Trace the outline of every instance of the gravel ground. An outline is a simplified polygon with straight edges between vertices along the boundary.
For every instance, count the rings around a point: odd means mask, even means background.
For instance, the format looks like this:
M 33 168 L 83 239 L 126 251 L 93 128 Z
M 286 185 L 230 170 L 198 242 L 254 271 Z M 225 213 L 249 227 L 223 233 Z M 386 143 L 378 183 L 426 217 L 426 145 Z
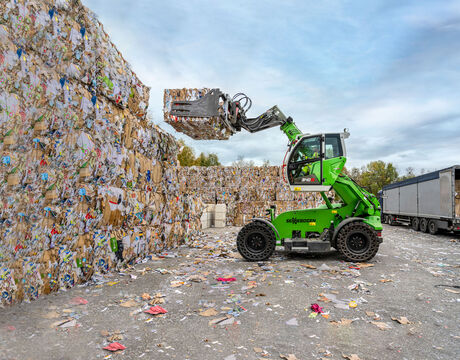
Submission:
M 0 309 L 0 359 L 209 359 L 290 359 L 460 359 L 460 256 L 460 237 L 452 235 L 430 235 L 415 232 L 405 227 L 384 226 L 384 241 L 377 256 L 366 265 L 343 262 L 336 252 L 315 256 L 277 252 L 269 261 L 262 263 L 244 262 L 235 251 L 235 240 L 238 228 L 208 229 L 192 247 L 180 247 L 163 258 L 150 260 L 118 273 L 107 275 L 97 283 L 42 297 L 36 301 Z M 163 315 L 150 315 L 142 311 L 155 305 L 161 306 L 169 312 Z M 112 342 L 118 342 L 125 346 L 125 350 L 112 353 L 102 348 Z M 323 308 L 324 314 L 316 314 L 310 309 L 313 303 Z M 237 280 L 224 282 L 216 278 L 233 278 Z M 88 303 L 75 305 L 79 299 L 84 298 Z

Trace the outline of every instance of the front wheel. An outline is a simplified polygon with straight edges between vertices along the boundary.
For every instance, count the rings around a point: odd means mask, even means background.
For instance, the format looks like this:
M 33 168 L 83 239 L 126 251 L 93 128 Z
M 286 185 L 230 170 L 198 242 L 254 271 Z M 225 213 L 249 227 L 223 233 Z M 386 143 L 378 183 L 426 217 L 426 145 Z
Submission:
M 246 260 L 253 261 L 260 261 L 268 259 L 273 253 L 276 247 L 276 239 L 273 231 L 266 223 L 254 221 L 249 223 L 242 228 L 238 234 L 237 239 L 237 248 L 239 252 Z
M 346 224 L 339 232 L 337 239 L 337 249 L 345 258 L 348 261 L 356 262 L 369 260 L 375 256 L 379 247 L 379 242 L 376 234 L 373 228 L 366 224 L 361 222 L 351 222 L 353 223 Z

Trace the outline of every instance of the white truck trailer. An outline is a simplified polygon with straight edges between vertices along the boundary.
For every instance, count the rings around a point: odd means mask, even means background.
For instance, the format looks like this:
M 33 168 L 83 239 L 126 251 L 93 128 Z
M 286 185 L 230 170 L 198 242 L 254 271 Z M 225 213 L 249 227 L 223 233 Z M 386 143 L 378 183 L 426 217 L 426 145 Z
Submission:
M 460 233 L 460 165 L 456 165 L 451 167 L 422 175 L 385 186 L 383 188 L 380 195 L 381 201 L 383 222 L 391 225 L 402 224 L 410 225 L 415 231 L 429 232 L 434 235 L 440 230 L 452 231 Z

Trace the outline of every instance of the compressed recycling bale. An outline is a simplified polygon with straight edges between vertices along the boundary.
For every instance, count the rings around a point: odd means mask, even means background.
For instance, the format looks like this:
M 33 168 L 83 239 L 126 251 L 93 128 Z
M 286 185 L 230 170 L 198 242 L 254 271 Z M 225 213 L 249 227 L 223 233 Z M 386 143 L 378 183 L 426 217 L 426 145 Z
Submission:
M 219 228 L 225 227 L 226 225 L 226 224 L 225 220 L 216 219 L 214 225 L 214 227 Z
M 169 124 L 177 131 L 185 134 L 196 140 L 227 140 L 232 134 L 231 129 L 227 127 L 220 117 L 222 116 L 202 117 L 188 117 L 171 115 L 171 108 L 174 101 L 189 101 L 196 100 L 201 98 L 211 90 L 203 87 L 203 89 L 166 89 L 164 92 L 164 120 Z M 223 113 L 223 109 L 219 110 Z
M 8 1 L 0 7 L 0 153 L 2 161 L 0 171 L 0 196 L 9 203 L 0 210 L 0 214 L 5 221 L 0 224 L 0 302 L 6 304 L 25 299 L 32 300 L 39 296 L 86 281 L 93 275 L 107 272 L 121 264 L 187 241 L 198 233 L 202 208 L 201 198 L 183 193 L 177 171 L 178 144 L 172 136 L 146 119 L 149 90 L 137 77 L 112 43 L 94 14 L 76 0 L 71 2 L 39 0 L 26 2 Z
M 286 211 L 313 208 L 322 203 L 322 198 L 318 193 L 292 192 L 287 184 L 283 182 L 280 168 L 276 166 L 260 167 L 197 167 L 183 167 L 179 168 L 180 177 L 186 179 L 186 193 L 198 196 L 206 203 L 215 203 L 217 207 L 226 206 L 226 213 L 222 210 L 214 211 L 215 222 L 225 219 L 227 225 L 242 226 L 253 217 L 266 217 L 266 210 L 273 205 L 277 206 L 276 214 Z M 216 186 L 209 186 L 209 184 L 216 184 Z

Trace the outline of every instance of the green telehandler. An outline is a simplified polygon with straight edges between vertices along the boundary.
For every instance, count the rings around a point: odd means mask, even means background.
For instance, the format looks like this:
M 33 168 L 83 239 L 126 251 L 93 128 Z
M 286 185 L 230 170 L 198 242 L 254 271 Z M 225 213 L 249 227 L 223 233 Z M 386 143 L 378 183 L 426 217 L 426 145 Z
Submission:
M 196 101 L 175 101 L 171 103 L 170 116 L 174 118 L 218 117 L 223 125 L 235 133 L 243 128 L 251 133 L 277 126 L 285 133 L 289 140 L 288 147 L 282 166 L 283 179 L 289 184 L 291 191 L 300 192 L 320 192 L 325 203 L 317 208 L 289 211 L 277 215 L 275 206 L 267 210 L 267 218 L 254 218 L 241 229 L 237 237 L 237 247 L 240 254 L 249 261 L 260 261 L 268 259 L 275 250 L 276 246 L 283 246 L 288 251 L 306 251 L 310 253 L 320 253 L 330 251 L 333 247 L 348 261 L 356 262 L 367 261 L 375 256 L 382 241 L 381 209 L 377 198 L 360 186 L 351 178 L 342 173 L 346 161 L 345 140 L 349 135 L 346 129 L 341 133 L 303 134 L 297 127 L 291 117 L 287 117 L 275 106 L 256 118 L 247 118 L 246 113 L 253 102 L 242 92 L 232 97 L 214 88 Z M 333 189 L 340 202 L 332 202 L 325 193 Z

